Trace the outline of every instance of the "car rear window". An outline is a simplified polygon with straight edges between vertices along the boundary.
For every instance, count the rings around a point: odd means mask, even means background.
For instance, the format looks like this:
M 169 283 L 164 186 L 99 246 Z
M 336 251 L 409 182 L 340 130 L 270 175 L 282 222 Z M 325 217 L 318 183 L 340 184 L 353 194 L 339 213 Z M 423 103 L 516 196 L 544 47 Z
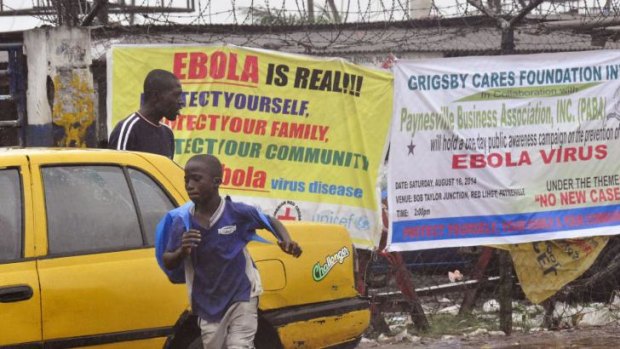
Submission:
M 8 261 L 17 259 L 22 256 L 22 226 L 23 222 L 22 215 L 22 202 L 21 183 L 18 169 L 1 169 L 0 174 L 0 261 Z
M 114 166 L 65 166 L 61 167 L 47 167 L 42 169 L 47 217 L 49 254 L 61 254 L 113 250 L 120 250 L 143 246 L 143 240 L 137 213 L 128 183 L 122 168 Z

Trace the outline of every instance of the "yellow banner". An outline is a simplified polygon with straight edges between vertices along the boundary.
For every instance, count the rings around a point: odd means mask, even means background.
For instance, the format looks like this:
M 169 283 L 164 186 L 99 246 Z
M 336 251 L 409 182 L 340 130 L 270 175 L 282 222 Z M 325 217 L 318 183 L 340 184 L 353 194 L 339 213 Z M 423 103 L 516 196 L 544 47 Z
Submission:
M 608 241 L 608 236 L 582 239 L 556 240 L 510 245 L 500 245 L 495 247 L 509 250 L 512 258 L 515 269 L 523 290 L 528 299 L 533 303 L 537 304 L 552 296 L 564 286 L 582 275 L 594 262 Z
M 139 109 L 143 80 L 149 70 L 157 68 L 171 71 L 181 80 L 185 105 L 175 122 L 168 122 L 175 134 L 175 161 L 183 165 L 193 154 L 213 154 L 222 161 L 224 169 L 222 190 L 232 195 L 253 198 L 264 211 L 292 219 L 321 221 L 346 225 L 357 240 L 369 241 L 371 233 L 378 226 L 376 190 L 378 171 L 383 159 L 392 110 L 392 75 L 388 72 L 362 67 L 337 58 L 319 58 L 225 45 L 221 46 L 114 46 L 108 58 L 108 89 L 109 131 L 120 120 Z

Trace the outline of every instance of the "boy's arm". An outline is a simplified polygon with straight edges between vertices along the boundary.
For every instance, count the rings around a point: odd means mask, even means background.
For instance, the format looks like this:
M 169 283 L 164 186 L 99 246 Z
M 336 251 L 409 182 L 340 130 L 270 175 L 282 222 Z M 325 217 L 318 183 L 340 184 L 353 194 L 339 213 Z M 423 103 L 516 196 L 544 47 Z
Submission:
M 302 254 L 302 250 L 300 246 L 296 242 L 292 240 L 288 232 L 282 223 L 277 219 L 271 216 L 267 216 L 271 224 L 275 231 L 276 236 L 278 239 L 278 245 L 285 253 L 293 255 L 294 257 L 298 257 Z
M 180 248 L 175 251 L 171 252 L 165 251 L 162 257 L 165 268 L 171 270 L 175 268 L 179 265 L 183 258 L 181 255 L 181 248 Z
M 192 229 L 183 233 L 181 241 L 181 246 L 174 250 L 164 252 L 162 257 L 164 265 L 167 269 L 173 269 L 177 267 L 183 260 L 186 256 L 190 255 L 193 248 L 197 246 L 200 241 L 201 237 L 200 232 Z

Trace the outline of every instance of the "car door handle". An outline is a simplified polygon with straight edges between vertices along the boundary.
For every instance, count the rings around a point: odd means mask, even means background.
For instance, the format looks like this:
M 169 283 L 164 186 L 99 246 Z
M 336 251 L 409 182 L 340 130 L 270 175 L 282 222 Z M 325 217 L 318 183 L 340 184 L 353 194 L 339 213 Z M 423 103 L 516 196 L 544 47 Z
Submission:
M 27 285 L 17 285 L 15 286 L 0 287 L 0 302 L 7 303 L 28 300 L 33 296 L 33 291 L 31 287 Z

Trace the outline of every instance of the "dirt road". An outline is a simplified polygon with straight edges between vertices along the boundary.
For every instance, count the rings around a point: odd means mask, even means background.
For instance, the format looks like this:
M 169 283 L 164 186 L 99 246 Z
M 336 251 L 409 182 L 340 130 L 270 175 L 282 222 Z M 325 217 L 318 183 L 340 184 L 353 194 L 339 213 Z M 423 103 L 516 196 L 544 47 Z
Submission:
M 450 348 L 471 349 L 478 348 L 491 349 L 508 348 L 531 349 L 564 348 L 590 348 L 597 349 L 616 348 L 620 346 L 620 324 L 615 324 L 602 327 L 587 327 L 556 331 L 547 331 L 531 333 L 515 333 L 510 336 L 492 336 L 485 334 L 467 337 L 463 336 L 449 336 L 442 338 L 425 338 L 413 337 L 414 343 L 406 340 L 396 343 L 381 343 L 377 341 L 364 340 L 357 348 L 362 349 L 376 348 L 383 349 L 407 349 L 418 347 L 438 349 L 443 348 Z

